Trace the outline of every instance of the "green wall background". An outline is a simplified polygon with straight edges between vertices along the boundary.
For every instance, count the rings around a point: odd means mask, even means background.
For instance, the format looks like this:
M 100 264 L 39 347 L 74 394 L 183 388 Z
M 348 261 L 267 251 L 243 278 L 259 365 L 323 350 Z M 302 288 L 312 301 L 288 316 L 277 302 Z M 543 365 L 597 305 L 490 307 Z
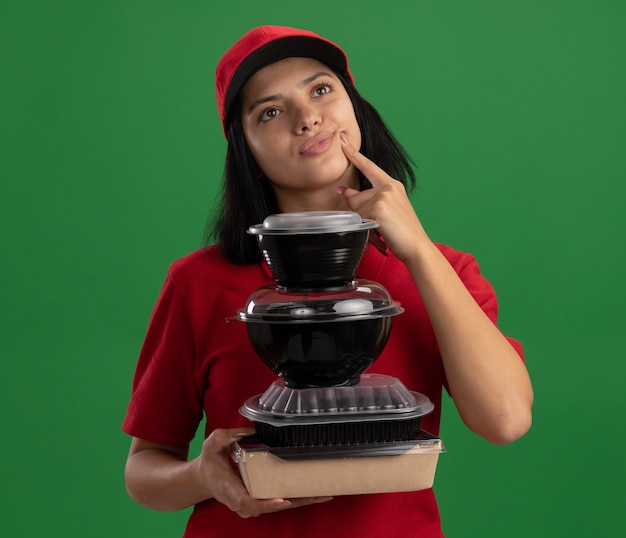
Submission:
M 187 513 L 157 513 L 141 508 L 126 497 L 122 472 L 129 441 L 120 430 L 136 359 L 150 312 L 170 262 L 197 247 L 219 183 L 225 147 L 214 105 L 213 70 L 220 55 L 233 40 L 252 26 L 267 23 L 306 26 L 338 41 L 348 51 L 360 91 L 378 108 L 418 163 L 420 188 L 411 198 L 432 238 L 475 254 L 500 295 L 502 329 L 523 341 L 536 392 L 534 427 L 525 438 L 507 447 L 492 447 L 462 426 L 449 400 L 445 402 L 442 436 L 449 452 L 441 457 L 436 482 L 445 530 L 450 537 L 507 536 L 612 536 L 625 527 L 624 494 L 625 285 L 624 199 L 626 192 L 626 42 L 626 4 L 622 0 L 424 1 L 288 3 L 276 0 L 243 0 L 214 9 L 211 1 L 114 0 L 107 2 L 3 0 L 0 10 L 1 236 L 0 385 L 2 435 L 0 533 L 4 536 L 180 536 Z

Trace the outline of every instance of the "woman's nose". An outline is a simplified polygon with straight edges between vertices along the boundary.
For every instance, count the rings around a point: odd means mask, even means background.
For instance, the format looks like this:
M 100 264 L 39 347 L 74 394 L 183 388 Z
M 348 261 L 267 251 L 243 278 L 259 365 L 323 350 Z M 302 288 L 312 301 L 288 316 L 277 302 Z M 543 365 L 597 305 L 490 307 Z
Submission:
M 295 113 L 295 128 L 296 134 L 300 134 L 312 129 L 321 123 L 321 116 L 315 108 L 310 106 L 303 105 L 297 107 Z

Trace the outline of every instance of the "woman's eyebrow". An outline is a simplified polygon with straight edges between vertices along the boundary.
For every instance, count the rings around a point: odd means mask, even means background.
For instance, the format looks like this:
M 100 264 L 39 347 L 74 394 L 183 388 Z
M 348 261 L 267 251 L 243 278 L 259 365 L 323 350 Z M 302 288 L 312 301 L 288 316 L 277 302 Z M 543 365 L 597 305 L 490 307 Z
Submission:
M 324 71 L 319 71 L 321 72 L 317 72 L 310 76 L 305 79 L 298 84 L 298 87 L 301 88 L 305 87 L 315 80 L 320 77 L 329 77 L 333 76 L 329 73 Z
M 250 115 L 254 109 L 255 108 L 260 105 L 265 103 L 268 102 L 280 99 L 282 96 L 282 94 L 275 94 L 269 96 L 263 97 L 252 102 L 249 108 L 248 109 L 248 115 Z
M 306 78 L 297 84 L 297 88 L 301 89 L 307 86 L 311 83 L 318 78 L 323 77 L 329 77 L 333 76 L 329 73 L 324 71 L 319 71 Z M 254 108 L 262 104 L 282 98 L 283 94 L 278 93 L 260 98 L 252 102 L 248 110 L 248 116 Z

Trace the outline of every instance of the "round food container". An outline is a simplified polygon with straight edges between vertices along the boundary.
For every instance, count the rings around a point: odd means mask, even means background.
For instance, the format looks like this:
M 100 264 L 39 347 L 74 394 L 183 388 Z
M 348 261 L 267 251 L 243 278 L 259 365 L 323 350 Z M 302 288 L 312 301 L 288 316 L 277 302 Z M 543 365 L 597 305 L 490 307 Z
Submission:
M 246 322 L 249 339 L 257 354 L 266 365 L 285 380 L 287 386 L 297 388 L 349 385 L 358 383 L 360 375 L 377 359 L 387 342 L 392 327 L 392 317 L 404 312 L 399 303 L 393 301 L 385 288 L 376 282 L 357 279 L 341 288 L 331 291 L 301 292 L 273 286 L 260 287 L 249 298 L 245 308 L 239 310 L 236 319 Z
M 369 230 L 379 227 L 375 221 L 361 218 L 357 213 L 346 211 L 313 211 L 306 212 L 282 213 L 268 216 L 263 223 L 249 227 L 248 233 L 256 235 L 261 249 L 276 282 L 284 287 L 297 289 L 330 288 L 343 285 L 354 279 L 357 266 L 363 254 L 367 242 Z

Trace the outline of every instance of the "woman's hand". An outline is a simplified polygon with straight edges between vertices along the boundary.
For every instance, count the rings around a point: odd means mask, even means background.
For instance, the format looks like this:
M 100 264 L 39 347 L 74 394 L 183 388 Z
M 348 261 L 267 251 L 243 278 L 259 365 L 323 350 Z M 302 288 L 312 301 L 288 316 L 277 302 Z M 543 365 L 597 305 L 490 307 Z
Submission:
M 204 441 L 201 454 L 198 459 L 199 471 L 203 482 L 210 485 L 211 495 L 214 499 L 223 504 L 243 518 L 254 517 L 266 513 L 276 512 L 305 505 L 329 501 L 333 497 L 323 497 L 288 499 L 279 498 L 266 500 L 261 500 L 250 497 L 239 475 L 231 465 L 229 451 L 232 443 L 254 433 L 254 428 L 238 428 L 236 429 L 217 429 Z
M 362 172 L 372 185 L 372 189 L 361 191 L 345 187 L 340 187 L 340 192 L 346 199 L 351 209 L 361 215 L 361 217 L 375 220 L 380 226 L 370 241 L 380 250 L 386 245 L 398 258 L 406 263 L 417 251 L 420 245 L 429 240 L 413 208 L 402 183 L 390 176 L 376 164 L 362 154 L 350 144 L 345 134 L 341 132 L 340 137 L 345 155 L 356 168 Z M 384 245 L 380 240 L 380 235 L 384 239 Z
M 179 510 L 213 498 L 244 518 L 327 501 L 333 497 L 317 497 L 311 498 L 258 500 L 250 497 L 238 473 L 231 464 L 229 451 L 233 443 L 254 432 L 253 428 L 236 428 L 234 429 L 215 429 L 204 442 L 199 456 L 189 461 L 187 459 L 188 446 L 173 446 L 156 444 L 137 438 L 133 438 L 125 469 L 125 476 L 128 493 L 136 502 L 151 509 L 167 511 Z

